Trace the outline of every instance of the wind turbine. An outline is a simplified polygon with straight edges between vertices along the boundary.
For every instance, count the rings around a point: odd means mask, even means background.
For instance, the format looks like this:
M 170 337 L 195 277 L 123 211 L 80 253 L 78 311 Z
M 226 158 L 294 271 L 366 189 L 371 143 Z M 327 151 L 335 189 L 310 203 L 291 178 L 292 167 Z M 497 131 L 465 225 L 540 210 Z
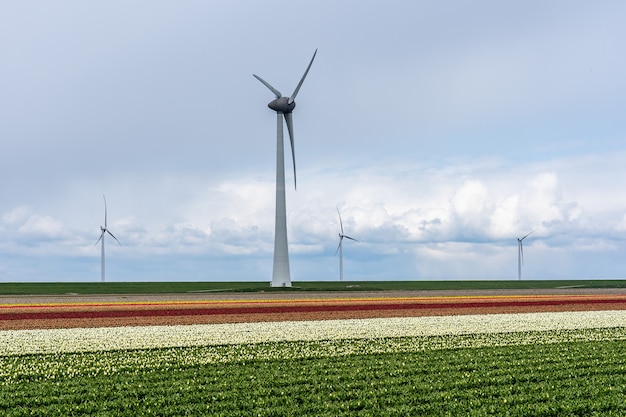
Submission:
M 286 217 L 285 185 L 283 131 L 283 116 L 286 123 L 290 139 L 294 174 L 294 188 L 297 188 L 293 126 L 292 113 L 296 104 L 295 99 L 308 73 L 317 52 L 316 50 L 303 76 L 290 97 L 283 97 L 280 92 L 267 82 L 255 74 L 252 75 L 269 89 L 277 97 L 267 105 L 277 113 L 277 137 L 276 182 L 275 235 L 273 273 L 271 286 L 284 287 L 291 287 L 287 234 Z
M 345 238 L 358 242 L 358 240 L 344 234 L 343 226 L 341 216 L 338 208 L 337 211 L 339 216 L 341 232 L 339 234 L 339 244 L 337 249 L 335 253 L 335 256 L 339 251 L 340 259 L 340 281 L 343 281 L 343 260 L 342 247 L 343 239 Z
M 530 234 L 534 233 L 534 230 L 529 233 L 521 238 L 517 237 L 516 237 L 518 244 L 518 280 L 521 280 L 522 276 L 523 254 L 523 240 L 529 236 Z
M 101 240 L 101 282 L 105 282 L 105 234 L 107 233 L 116 240 L 121 247 L 121 244 L 117 238 L 108 230 L 107 223 L 107 214 L 106 199 L 103 193 L 104 205 L 104 226 L 100 226 L 101 234 L 98 240 L 95 244 L 96 246 Z

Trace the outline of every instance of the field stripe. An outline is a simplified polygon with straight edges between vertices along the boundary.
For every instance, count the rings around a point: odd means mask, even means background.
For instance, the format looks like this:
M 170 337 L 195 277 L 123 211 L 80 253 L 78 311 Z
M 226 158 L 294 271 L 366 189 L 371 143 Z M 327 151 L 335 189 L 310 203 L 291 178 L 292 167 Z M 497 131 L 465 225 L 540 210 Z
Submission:
M 470 301 L 492 300 L 490 301 L 531 300 L 555 299 L 572 300 L 576 299 L 595 300 L 609 299 L 620 300 L 626 300 L 626 295 L 582 294 L 540 295 L 500 295 L 478 296 L 471 295 L 445 296 L 401 297 L 360 297 L 338 298 L 333 297 L 321 298 L 279 299 L 256 299 L 244 300 L 238 299 L 206 300 L 148 301 L 120 301 L 100 302 L 26 303 L 10 303 L 0 304 L 0 310 L 20 309 L 59 308 L 88 307 L 111 307 L 115 306 L 138 307 L 148 307 L 170 305 L 206 305 L 210 304 L 221 305 L 254 304 L 279 304 L 283 303 L 296 304 L 309 303 L 314 304 L 321 303 L 326 304 L 331 303 L 364 302 L 447 302 L 454 303 L 460 300 Z
M 311 341 L 406 337 L 473 334 L 493 334 L 517 332 L 534 332 L 560 330 L 615 328 L 626 328 L 626 310 L 613 311 L 595 311 L 451 316 L 429 317 L 407 317 L 289 322 L 272 322 L 166 326 L 129 326 L 125 327 L 21 330 L 10 330 L 0 331 L 0 356 L 39 353 L 51 353 L 176 347 L 279 342 L 286 341 Z
M 363 303 L 353 302 L 337 304 L 327 303 L 317 305 L 290 303 L 292 305 L 240 307 L 223 308 L 217 307 L 187 308 L 169 308 L 130 310 L 109 309 L 90 311 L 54 311 L 12 312 L 0 314 L 0 320 L 35 320 L 93 318 L 114 318 L 152 316 L 177 316 L 210 315 L 253 314 L 295 313 L 339 312 L 348 311 L 434 309 L 487 309 L 497 307 L 519 307 L 560 306 L 569 305 L 573 306 L 590 304 L 599 305 L 626 305 L 626 299 L 605 298 L 592 300 L 582 299 L 563 299 L 553 300 L 547 299 L 534 301 L 528 300 L 486 301 L 462 301 L 442 303 L 433 302 L 423 303 L 387 303 L 377 302 Z

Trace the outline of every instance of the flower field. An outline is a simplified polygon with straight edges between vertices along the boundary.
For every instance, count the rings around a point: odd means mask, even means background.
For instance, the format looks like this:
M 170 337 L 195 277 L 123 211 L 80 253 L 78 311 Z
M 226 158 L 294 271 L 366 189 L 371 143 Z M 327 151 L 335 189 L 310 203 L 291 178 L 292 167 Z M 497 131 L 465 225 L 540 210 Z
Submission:
M 384 297 L 377 295 L 366 297 L 233 299 L 189 299 L 162 301 L 157 299 L 126 301 L 111 301 L 106 298 L 101 301 L 83 301 L 0 304 L 0 330 L 52 328 L 171 325 L 176 324 L 202 324 L 248 322 L 329 320 L 330 319 L 467 315 L 503 313 L 605 310 L 626 310 L 626 294 L 571 294 L 567 295 L 450 296 Z
M 0 387 L 0 412 L 6 416 L 49 415 L 442 415 L 626 415 L 626 367 L 626 297 L 616 294 L 543 295 L 492 296 L 346 297 L 238 299 L 125 300 L 15 302 L 0 304 Z

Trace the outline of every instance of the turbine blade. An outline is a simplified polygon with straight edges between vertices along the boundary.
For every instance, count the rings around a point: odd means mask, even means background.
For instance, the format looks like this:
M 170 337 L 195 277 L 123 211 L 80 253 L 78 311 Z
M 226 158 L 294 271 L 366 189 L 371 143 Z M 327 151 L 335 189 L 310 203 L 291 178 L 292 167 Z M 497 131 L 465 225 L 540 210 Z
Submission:
M 294 101 L 305 79 L 314 60 L 317 52 L 317 49 L 316 49 L 310 62 L 304 74 L 301 79 L 288 101 L 288 104 L 292 104 Z
M 359 242 L 359 241 L 353 238 L 346 235 L 343 236 L 343 237 L 354 241 Z
M 108 230 L 106 230 L 107 233 L 117 241 L 120 246 L 121 246 L 121 244 L 117 238 Z M 104 235 L 104 232 L 103 233 Z
M 520 239 L 521 240 L 525 239 L 527 237 L 536 231 L 534 230 L 532 231 Z
M 103 193 L 104 207 L 104 215 L 105 213 L 104 220 L 104 227 L 106 230 L 107 224 L 107 212 L 106 199 L 104 194 Z
M 102 230 L 102 232 L 99 238 L 95 244 L 93 245 L 96 246 L 100 241 L 100 239 L 101 241 L 105 233 L 105 230 Z
M 341 234 L 342 236 L 344 231 L 343 229 L 342 220 L 338 207 L 337 210 L 339 217 L 341 230 Z
M 278 98 L 282 97 L 281 93 L 267 82 L 260 77 L 255 74 L 252 75 L 262 83 L 275 94 L 276 98 Z
M 342 245 L 343 236 L 340 236 L 340 238 L 338 246 L 334 254 L 335 257 L 336 255 L 339 251 Z
M 291 148 L 293 165 L 294 175 L 294 187 L 297 191 L 296 171 L 295 152 L 294 136 L 293 129 L 293 122 L 292 113 L 284 113 L 284 117 L 286 122 L 290 139 Z

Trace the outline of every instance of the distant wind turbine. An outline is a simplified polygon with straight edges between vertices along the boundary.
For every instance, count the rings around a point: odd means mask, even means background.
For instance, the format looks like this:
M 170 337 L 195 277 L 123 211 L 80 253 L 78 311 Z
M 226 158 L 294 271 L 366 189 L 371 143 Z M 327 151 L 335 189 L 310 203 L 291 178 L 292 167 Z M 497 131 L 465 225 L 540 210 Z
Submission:
M 286 123 L 290 139 L 294 174 L 294 185 L 296 189 L 296 172 L 293 125 L 292 113 L 296 104 L 295 99 L 308 73 L 317 52 L 316 50 L 303 76 L 290 97 L 283 97 L 280 92 L 267 82 L 255 74 L 252 75 L 269 89 L 277 97 L 267 105 L 277 113 L 277 138 L 276 185 L 275 231 L 274 256 L 272 286 L 285 287 L 291 287 L 286 219 L 285 185 L 283 131 L 283 116 Z
M 529 236 L 530 234 L 534 233 L 534 230 L 529 233 L 521 238 L 517 237 L 516 237 L 518 244 L 518 280 L 522 280 L 522 276 L 523 254 L 523 240 Z
M 105 234 L 109 233 L 108 234 L 115 239 L 120 246 L 122 245 L 117 238 L 108 230 L 107 223 L 107 212 L 106 199 L 103 193 L 104 205 L 104 226 L 100 226 L 101 234 L 98 240 L 95 244 L 96 246 L 101 240 L 101 282 L 105 282 Z
M 335 253 L 335 256 L 339 251 L 340 261 L 340 281 L 343 281 L 343 256 L 342 252 L 343 244 L 343 240 L 344 238 L 352 240 L 358 242 L 358 240 L 344 234 L 344 231 L 341 216 L 338 208 L 337 211 L 339 216 L 341 233 L 340 231 L 339 236 L 339 244 L 337 249 Z

